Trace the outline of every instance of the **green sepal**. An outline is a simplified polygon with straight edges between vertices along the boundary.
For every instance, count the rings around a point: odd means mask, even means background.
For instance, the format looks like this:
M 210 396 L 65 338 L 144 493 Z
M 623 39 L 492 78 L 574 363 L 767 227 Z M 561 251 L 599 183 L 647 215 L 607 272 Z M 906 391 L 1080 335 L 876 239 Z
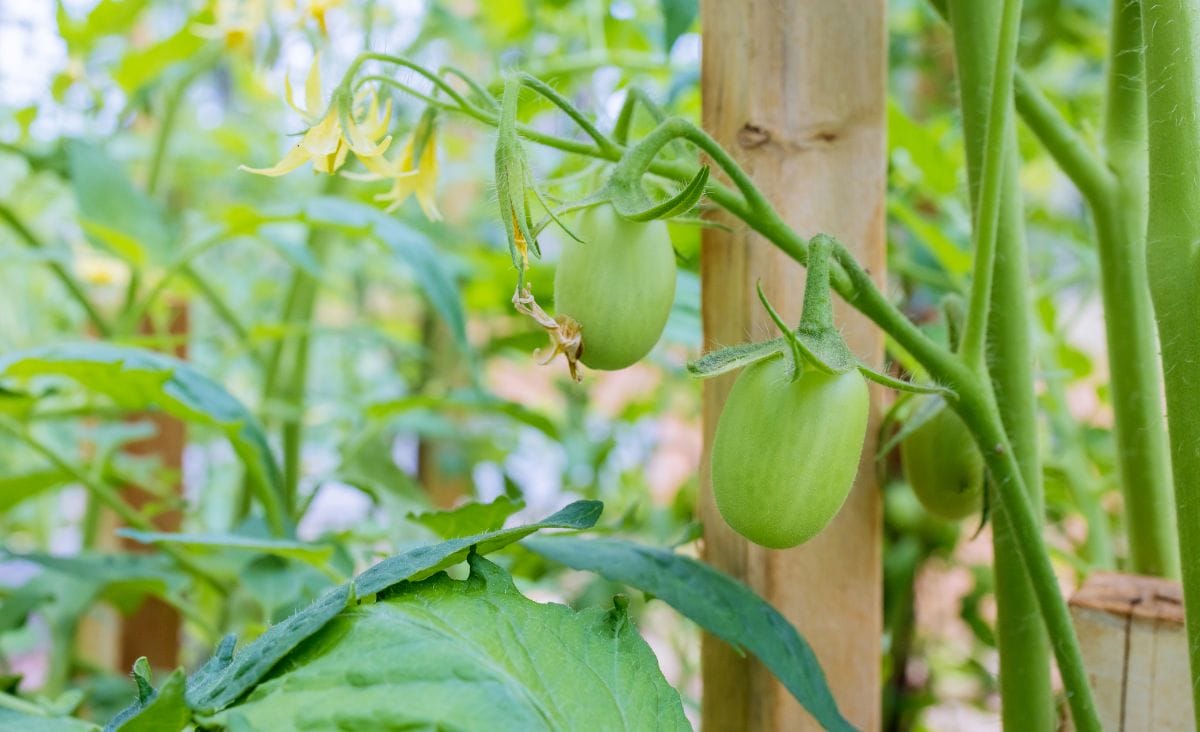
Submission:
M 861 373 L 870 380 L 895 390 L 915 394 L 931 394 L 949 397 L 953 397 L 953 392 L 946 388 L 935 384 L 924 384 L 898 379 L 873 369 L 864 364 L 860 363 L 858 367 Z
M 688 373 L 697 378 L 711 378 L 771 357 L 782 351 L 786 346 L 784 337 L 780 337 L 767 341 L 741 344 L 712 351 L 687 364 Z
M 529 251 L 538 257 L 540 253 L 533 227 L 526 188 L 527 183 L 531 178 L 528 164 L 517 130 L 517 105 L 521 87 L 520 80 L 515 77 L 509 77 L 505 81 L 499 120 L 495 157 L 496 172 L 495 176 L 501 220 L 504 227 L 512 261 L 518 272 L 518 291 L 524 287 Z M 523 248 L 519 242 L 524 242 Z
M 685 213 L 694 207 L 704 195 L 710 174 L 709 165 L 702 166 L 680 191 L 666 200 L 656 203 L 649 197 L 640 183 L 641 175 L 645 172 L 631 168 L 625 169 L 620 162 L 605 188 L 607 195 L 617 212 L 626 218 L 637 221 L 646 221 L 669 218 Z

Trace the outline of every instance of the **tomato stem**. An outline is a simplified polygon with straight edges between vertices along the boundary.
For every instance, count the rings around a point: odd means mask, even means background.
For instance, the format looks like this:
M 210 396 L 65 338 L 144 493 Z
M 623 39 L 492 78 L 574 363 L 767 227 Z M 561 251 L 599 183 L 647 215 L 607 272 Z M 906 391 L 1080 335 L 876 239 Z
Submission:
M 1200 195 L 1200 85 L 1200 0 L 1156 0 L 1142 4 L 1142 26 L 1145 32 L 1149 167 L 1149 202 L 1146 257 L 1149 280 L 1161 346 L 1180 547 L 1195 712 L 1200 722 L 1200 563 L 1200 345 L 1194 334 L 1200 310 L 1200 220 L 1196 208 Z

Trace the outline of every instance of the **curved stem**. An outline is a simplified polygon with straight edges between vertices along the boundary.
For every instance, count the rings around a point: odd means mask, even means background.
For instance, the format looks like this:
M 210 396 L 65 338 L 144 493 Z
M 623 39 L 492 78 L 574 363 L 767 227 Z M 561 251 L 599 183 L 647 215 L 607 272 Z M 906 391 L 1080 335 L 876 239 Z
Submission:
M 1114 182 L 1112 173 L 1103 166 L 1095 152 L 1066 121 L 1026 75 L 1018 71 L 1014 79 L 1014 97 L 1017 110 L 1028 127 L 1092 206 L 1098 207 L 1109 203 Z M 1117 0 L 1117 4 L 1126 5 L 1128 0 Z
M 547 99 L 572 119 L 596 144 L 601 151 L 611 155 L 616 149 L 616 145 L 612 142 L 576 107 L 564 98 L 549 85 L 537 78 L 527 73 L 523 73 L 518 76 L 521 85 L 534 91 Z

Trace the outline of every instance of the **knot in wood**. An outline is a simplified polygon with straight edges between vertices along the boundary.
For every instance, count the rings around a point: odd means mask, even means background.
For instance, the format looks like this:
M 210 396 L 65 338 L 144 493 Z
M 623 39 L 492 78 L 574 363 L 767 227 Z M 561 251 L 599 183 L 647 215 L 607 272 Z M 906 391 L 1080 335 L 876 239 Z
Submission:
M 770 142 L 772 138 L 771 134 L 767 129 L 747 121 L 737 133 L 737 141 L 740 147 L 747 149 L 757 148 Z

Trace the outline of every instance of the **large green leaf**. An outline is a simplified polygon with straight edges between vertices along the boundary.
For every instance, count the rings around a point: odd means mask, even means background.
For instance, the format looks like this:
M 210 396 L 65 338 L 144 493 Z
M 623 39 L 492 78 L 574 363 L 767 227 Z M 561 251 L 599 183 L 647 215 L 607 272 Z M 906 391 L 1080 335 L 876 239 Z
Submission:
M 178 359 L 149 351 L 103 343 L 88 342 L 60 344 L 13 353 L 0 359 L 0 379 L 30 379 L 48 376 L 66 377 L 113 400 L 119 407 L 133 411 L 155 408 L 189 423 L 216 427 L 227 437 L 244 464 L 270 521 L 277 532 L 283 531 L 285 522 L 282 506 L 282 478 L 262 429 L 247 409 L 221 386 Z
M 671 50 L 675 42 L 681 35 L 689 30 L 698 15 L 699 7 L 698 0 L 659 0 L 664 20 L 664 47 L 667 52 Z
M 433 546 L 421 547 L 385 560 L 368 569 L 355 579 L 356 592 L 361 596 L 378 593 L 404 581 L 423 578 L 464 560 L 472 548 L 481 555 L 497 550 L 522 539 L 543 528 L 587 529 L 594 525 L 602 510 L 600 501 L 577 501 L 540 522 L 451 540 Z
M 537 553 L 573 568 L 594 572 L 612 580 L 626 584 L 661 599 L 708 631 L 740 650 L 747 649 L 767 666 L 813 717 L 828 730 L 853 730 L 839 712 L 818 661 L 808 644 L 781 614 L 747 587 L 703 563 L 665 550 L 614 539 L 583 540 L 569 537 L 544 537 L 525 541 L 523 545 Z
M 329 590 L 311 605 L 272 627 L 235 655 L 231 641 L 227 638 L 212 659 L 193 676 L 189 683 L 187 696 L 190 707 L 205 713 L 216 712 L 230 705 L 255 686 L 271 668 L 301 643 L 318 631 L 357 597 L 374 595 L 405 581 L 427 577 L 466 558 L 473 548 L 479 553 L 494 551 L 517 541 L 542 528 L 561 528 L 584 529 L 593 526 L 603 509 L 599 501 L 579 501 L 568 506 L 544 520 L 534 524 L 495 531 L 417 548 L 385 560 L 367 570 L 352 582 Z
M 84 230 L 93 243 L 137 266 L 152 262 L 166 262 L 175 236 L 161 206 L 135 187 L 117 163 L 96 146 L 80 140 L 70 140 L 66 147 L 69 173 Z
M 689 730 L 678 694 L 664 679 L 652 650 L 638 634 L 621 605 L 609 612 L 596 608 L 577 613 L 562 605 L 536 603 L 520 594 L 504 570 L 473 553 L 469 580 L 456 581 L 443 574 L 397 587 L 383 600 L 347 609 L 284 661 L 244 702 L 221 713 L 216 720 L 239 730 L 324 729 L 462 729 L 525 732 L 537 730 Z

